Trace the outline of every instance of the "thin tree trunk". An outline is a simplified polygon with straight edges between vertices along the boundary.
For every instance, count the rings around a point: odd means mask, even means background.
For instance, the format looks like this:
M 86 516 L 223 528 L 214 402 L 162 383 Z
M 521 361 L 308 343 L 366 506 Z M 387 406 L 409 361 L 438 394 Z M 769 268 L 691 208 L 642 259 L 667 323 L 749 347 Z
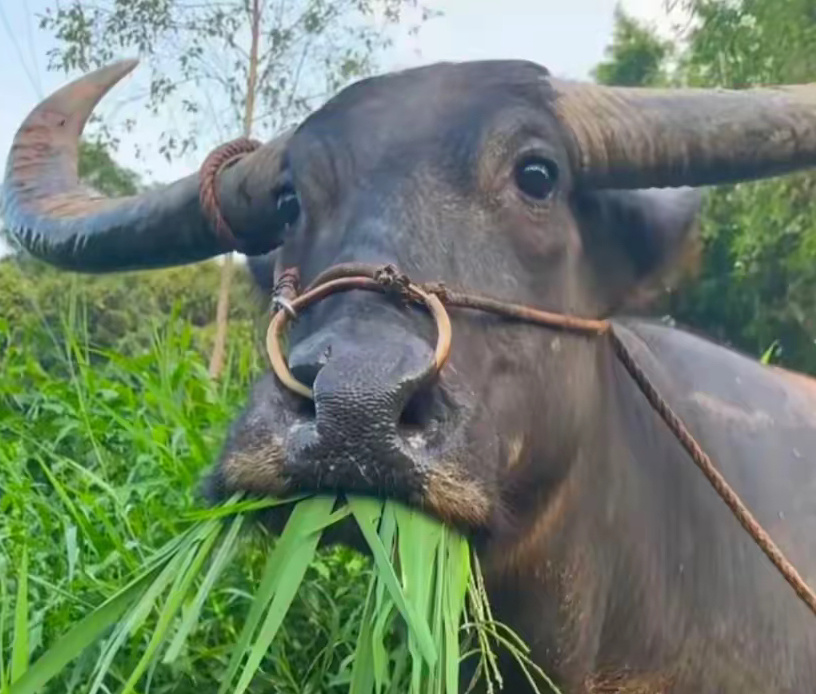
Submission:
M 215 379 L 219 378 L 223 370 L 228 332 L 228 322 L 231 282 L 234 269 L 233 253 L 229 253 L 225 257 L 221 272 L 221 276 L 216 313 L 216 331 L 214 344 L 209 366 L 209 375 Z M 254 114 L 257 77 L 261 14 L 260 7 L 260 0 L 252 0 L 251 31 L 251 45 L 250 49 L 243 133 L 246 138 L 251 136 Z

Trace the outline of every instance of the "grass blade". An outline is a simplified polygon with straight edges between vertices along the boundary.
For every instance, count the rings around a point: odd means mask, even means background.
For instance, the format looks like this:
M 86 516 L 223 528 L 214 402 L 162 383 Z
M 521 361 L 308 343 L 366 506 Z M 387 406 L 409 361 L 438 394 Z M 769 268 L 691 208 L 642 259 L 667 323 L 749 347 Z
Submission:
M 5 574 L 6 566 L 4 561 L 0 561 L 0 694 L 8 694 L 8 687 L 9 683 L 6 677 L 6 670 L 4 658 L 5 650 L 4 635 L 6 631 L 7 605 L 7 595 L 6 578 Z
M 416 638 L 423 657 L 431 666 L 435 663 L 437 656 L 436 648 L 427 621 L 423 615 L 417 615 L 411 606 L 407 603 L 397 576 L 391 564 L 389 555 L 374 527 L 379 511 L 377 503 L 367 498 L 349 497 L 348 502 L 363 534 L 372 552 L 380 578 L 384 583 L 395 604 L 405 619 Z
M 96 666 L 96 676 L 88 694 L 95 694 L 102 685 L 104 679 L 116 654 L 129 635 L 133 633 L 144 623 L 159 597 L 184 564 L 189 562 L 197 540 L 197 533 L 191 533 L 184 544 L 180 545 L 176 553 L 168 557 L 164 566 L 160 571 L 153 582 L 148 586 L 122 622 L 117 626 Z
M 376 692 L 382 691 L 387 679 L 387 670 L 389 663 L 389 653 L 386 644 L 386 630 L 392 622 L 394 611 L 394 605 L 389 595 L 384 595 L 382 601 L 378 603 L 375 601 L 374 613 L 372 617 L 373 627 L 370 634 L 372 653 L 372 664 L 374 673 Z M 381 582 L 377 581 L 378 587 L 381 586 Z
M 385 684 L 389 662 L 389 655 L 385 640 L 386 636 L 386 630 L 392 621 L 394 604 L 387 593 L 383 581 L 378 579 L 376 571 L 373 575 L 375 590 L 374 613 L 371 618 L 374 624 L 370 634 L 372 654 L 372 665 L 374 669 L 374 686 L 377 693 L 381 692 Z M 379 536 L 390 557 L 394 557 L 397 526 L 393 504 L 386 502 L 381 509 L 381 516 L 379 522 Z
M 449 533 L 445 549 L 448 559 L 446 569 L 446 583 L 444 592 L 447 603 L 444 628 L 445 668 L 445 694 L 459 694 L 459 628 L 465 603 L 470 572 L 469 549 L 467 541 L 458 534 Z
M 239 515 L 234 518 L 228 531 L 222 541 L 205 578 L 196 595 L 164 657 L 163 662 L 167 664 L 174 662 L 179 655 L 184 643 L 197 622 L 205 600 L 211 591 L 215 583 L 237 548 L 236 541 L 238 535 L 243 524 L 244 516 Z
M 451 655 L 451 644 L 445 640 L 445 632 L 451 616 L 447 599 L 448 573 L 447 569 L 448 557 L 447 549 L 448 535 L 447 531 L 443 529 L 440 533 L 439 541 L 437 546 L 435 560 L 432 564 L 434 574 L 431 589 L 433 615 L 432 619 L 434 640 L 440 650 L 440 657 L 431 682 L 431 690 L 437 694 L 445 694 L 445 683 L 448 672 L 448 665 Z M 455 646 L 456 656 L 458 661 L 458 642 Z
M 56 676 L 88 646 L 95 642 L 105 630 L 112 626 L 139 597 L 159 570 L 155 568 L 141 576 L 102 604 L 81 620 L 58 640 L 51 648 L 29 667 L 19 680 L 15 682 L 9 690 L 9 694 L 33 694 L 41 692 L 47 683 Z
M 313 497 L 295 505 L 275 548 L 268 557 L 261 582 L 238 640 L 233 648 L 231 658 L 221 684 L 218 694 L 225 694 L 229 689 L 241 663 L 250 647 L 250 642 L 264 614 L 274 597 L 280 578 L 280 574 L 286 570 L 286 563 L 296 548 L 295 544 L 303 539 L 302 530 L 310 525 L 315 526 L 316 516 L 323 507 L 328 506 L 327 516 L 336 501 L 332 497 Z
M 300 504 L 300 508 L 307 509 L 307 513 L 292 519 L 294 523 L 288 523 L 281 538 L 282 542 L 290 537 L 292 550 L 286 559 L 285 568 L 278 573 L 274 597 L 257 640 L 250 653 L 243 672 L 233 694 L 243 694 L 249 685 L 265 654 L 269 648 L 299 587 L 307 569 L 313 558 L 320 538 L 320 532 L 312 532 L 306 536 L 304 525 L 308 528 L 318 526 L 328 518 L 335 503 L 333 498 L 317 497 L 308 504 Z
M 24 545 L 22 555 L 21 564 L 17 573 L 17 593 L 15 605 L 14 634 L 12 645 L 10 680 L 12 684 L 21 678 L 27 669 L 29 657 L 28 622 L 28 548 Z
M 278 561 L 280 556 L 278 552 L 281 543 L 279 539 L 278 545 L 267 559 L 261 580 L 237 642 L 233 645 L 231 657 L 217 694 L 223 694 L 227 692 L 249 647 L 253 635 L 259 624 L 265 610 L 272 598 L 279 569 Z
M 433 618 L 430 602 L 430 591 L 434 573 L 434 560 L 441 537 L 442 526 L 417 510 L 401 505 L 394 505 L 394 512 L 398 529 L 398 547 L 403 587 L 407 602 L 414 612 L 426 620 Z M 434 672 L 439 657 L 433 662 L 423 663 L 419 634 L 412 629 L 409 635 L 409 649 L 412 655 L 412 678 L 411 691 L 416 694 L 420 692 L 424 674 L 429 681 L 429 686 L 433 688 Z M 432 643 L 439 644 L 429 632 Z
M 92 545 L 96 552 L 96 543 L 97 539 L 96 534 L 86 518 L 76 507 L 72 501 L 68 493 L 50 469 L 48 464 L 39 456 L 35 457 L 43 473 L 49 481 L 55 492 L 78 527 L 81 528 L 85 537 Z
M 372 575 L 369 586 L 359 634 L 356 645 L 352 668 L 351 681 L 348 694 L 371 694 L 375 689 L 375 672 L 373 648 L 373 633 L 375 614 L 375 590 L 378 584 L 376 573 Z
M 192 583 L 199 574 L 219 534 L 219 527 L 214 521 L 210 521 L 204 538 L 198 546 L 193 545 L 188 552 L 187 560 L 177 575 L 177 579 L 172 587 L 146 650 L 125 684 L 122 694 L 129 694 L 150 663 L 155 653 L 164 641 L 172 621 L 186 596 Z
M 39 691 L 51 679 L 61 673 L 62 669 L 83 651 L 88 646 L 97 640 L 103 632 L 115 623 L 129 607 L 147 591 L 160 573 L 174 558 L 173 553 L 195 539 L 198 528 L 193 528 L 167 544 L 159 550 L 146 562 L 144 570 L 121 589 L 86 616 L 65 634 L 34 663 L 10 690 L 8 694 L 28 694 Z
M 245 514 L 278 506 L 290 504 L 294 505 L 299 502 L 308 499 L 311 495 L 305 494 L 284 498 L 276 498 L 252 499 L 240 501 L 240 495 L 236 494 L 228 501 L 211 508 L 188 512 L 184 516 L 184 520 L 193 521 L 211 520 L 232 515 Z

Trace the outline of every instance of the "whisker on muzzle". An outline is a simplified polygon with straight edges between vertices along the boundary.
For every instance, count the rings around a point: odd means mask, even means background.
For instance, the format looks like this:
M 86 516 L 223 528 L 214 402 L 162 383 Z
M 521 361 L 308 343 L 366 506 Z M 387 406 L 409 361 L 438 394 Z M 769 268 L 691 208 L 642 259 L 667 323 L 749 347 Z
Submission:
M 454 464 L 444 463 L 427 471 L 423 493 L 423 503 L 435 515 L 445 522 L 453 524 L 465 524 L 478 527 L 484 526 L 490 518 L 491 504 L 489 497 L 479 482 L 462 474 Z
M 266 495 L 276 495 L 284 493 L 285 489 L 283 469 L 285 457 L 284 441 L 279 437 L 273 436 L 263 441 L 254 442 L 249 445 L 228 452 L 219 464 L 219 472 L 223 480 L 223 485 L 230 490 L 238 490 Z

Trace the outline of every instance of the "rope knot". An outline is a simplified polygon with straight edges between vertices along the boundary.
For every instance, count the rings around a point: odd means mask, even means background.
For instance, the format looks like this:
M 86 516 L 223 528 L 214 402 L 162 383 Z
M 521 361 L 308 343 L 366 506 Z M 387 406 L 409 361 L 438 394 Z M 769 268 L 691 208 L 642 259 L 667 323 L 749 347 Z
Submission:
M 411 282 L 407 275 L 401 272 L 392 264 L 388 264 L 374 271 L 372 278 L 388 292 L 398 296 L 404 300 L 409 300 L 411 297 L 410 286 Z
M 290 301 L 295 299 L 299 292 L 299 285 L 300 281 L 299 272 L 295 266 L 282 271 L 275 283 L 273 290 L 273 296 L 279 296 Z
M 282 271 L 275 284 L 273 289 L 272 304 L 272 311 L 284 310 L 293 320 L 297 318 L 297 313 L 291 303 L 298 296 L 300 280 L 299 271 L 295 266 Z
M 436 282 L 428 282 L 423 285 L 424 290 L 428 293 L 436 296 L 444 303 L 448 303 L 451 295 L 447 287 L 444 282 L 438 281 Z

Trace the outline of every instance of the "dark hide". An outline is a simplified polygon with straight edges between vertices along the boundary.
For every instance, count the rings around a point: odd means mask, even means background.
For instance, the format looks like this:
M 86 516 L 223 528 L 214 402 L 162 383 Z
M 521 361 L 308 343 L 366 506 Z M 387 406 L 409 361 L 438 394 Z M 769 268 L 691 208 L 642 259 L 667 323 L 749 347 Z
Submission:
M 258 382 L 245 413 L 236 421 L 208 488 L 215 498 L 238 488 L 271 495 L 305 489 L 357 491 L 400 498 L 470 532 L 481 552 L 497 614 L 529 641 L 536 660 L 562 684 L 564 693 L 714 694 L 814 692 L 816 623 L 734 520 L 616 362 L 605 340 L 577 336 L 466 311 L 453 311 L 452 359 L 435 382 L 422 375 L 433 350 L 434 330 L 423 310 L 401 308 L 379 294 L 355 292 L 335 296 L 304 312 L 292 331 L 291 367 L 316 393 L 314 406 L 285 391 L 271 374 Z M 394 263 L 418 281 L 445 281 L 449 286 L 585 317 L 606 317 L 663 280 L 690 248 L 700 197 L 698 190 L 593 191 L 573 185 L 563 129 L 553 112 L 553 96 L 541 68 L 519 61 L 435 66 L 364 81 L 344 91 L 303 123 L 286 146 L 287 176 L 300 198 L 302 214 L 278 252 L 282 266 L 298 266 L 306 284 L 329 266 L 350 261 Z M 807 380 L 788 376 L 677 330 L 639 322 L 620 327 L 635 354 L 735 487 L 806 574 L 815 570 L 816 390 Z M 547 200 L 530 199 L 516 185 L 515 168 L 532 155 L 550 161 L 558 181 Z M 270 256 L 251 262 L 253 274 L 268 291 L 272 268 Z M 526 685 L 507 664 L 508 692 L 524 692 Z
M 569 475 L 537 514 L 493 555 L 491 588 L 500 615 L 534 643 L 537 659 L 561 671 L 567 692 L 789 693 L 814 691 L 816 676 L 816 620 L 734 518 L 622 368 L 607 352 L 598 354 L 602 384 L 594 410 L 597 422 L 576 454 Z M 616 328 L 635 357 L 755 515 L 811 584 L 816 584 L 816 467 L 816 381 L 762 365 L 696 336 L 653 323 L 633 320 L 616 322 Z M 507 691 L 526 691 L 524 679 L 517 672 Z

